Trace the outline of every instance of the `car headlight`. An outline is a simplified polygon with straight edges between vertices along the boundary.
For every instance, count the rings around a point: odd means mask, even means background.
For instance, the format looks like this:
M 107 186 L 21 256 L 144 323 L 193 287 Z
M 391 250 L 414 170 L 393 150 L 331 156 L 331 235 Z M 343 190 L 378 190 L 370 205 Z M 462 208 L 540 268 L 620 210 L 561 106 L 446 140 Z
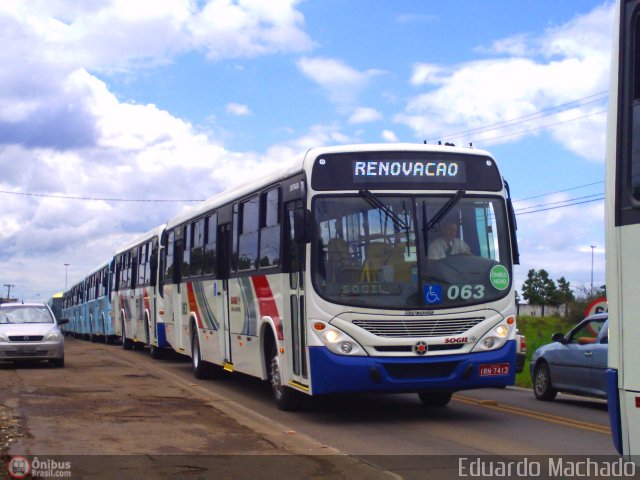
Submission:
M 343 355 L 367 355 L 364 350 L 355 340 L 345 333 L 323 322 L 318 321 L 313 323 L 313 330 L 316 335 L 329 350 L 336 354 Z
M 46 336 L 45 341 L 54 342 L 59 342 L 63 339 L 62 338 L 60 334 L 56 332 L 51 332 L 53 333 L 50 333 Z
M 505 344 L 508 339 L 511 332 L 511 327 L 502 323 L 492 328 L 487 334 L 485 334 L 471 351 L 473 352 L 477 352 L 493 350 L 500 348 Z
M 9 342 L 8 336 L 6 334 L 2 333 L 0 333 L 0 342 Z

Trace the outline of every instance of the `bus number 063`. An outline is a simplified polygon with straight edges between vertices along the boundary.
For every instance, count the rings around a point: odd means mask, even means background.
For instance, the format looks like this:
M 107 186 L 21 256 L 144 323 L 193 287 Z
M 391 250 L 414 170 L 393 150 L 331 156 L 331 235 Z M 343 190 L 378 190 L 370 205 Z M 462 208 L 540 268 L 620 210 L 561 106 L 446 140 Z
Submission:
M 447 292 L 447 296 L 450 300 L 454 300 L 460 298 L 465 300 L 473 298 L 476 299 L 480 299 L 484 298 L 485 290 L 483 285 L 464 285 L 460 286 L 456 285 L 453 285 L 448 288 Z

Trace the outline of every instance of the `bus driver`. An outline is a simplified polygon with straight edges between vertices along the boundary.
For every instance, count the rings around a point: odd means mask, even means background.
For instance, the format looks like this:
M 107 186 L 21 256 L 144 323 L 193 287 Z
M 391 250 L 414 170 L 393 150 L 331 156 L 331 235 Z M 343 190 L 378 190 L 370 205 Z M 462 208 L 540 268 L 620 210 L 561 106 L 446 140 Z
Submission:
M 445 258 L 452 255 L 471 255 L 471 250 L 468 244 L 461 239 L 457 237 L 458 227 L 455 222 L 446 222 L 440 229 L 441 236 L 429 243 L 428 254 L 428 259 L 433 260 L 437 260 Z

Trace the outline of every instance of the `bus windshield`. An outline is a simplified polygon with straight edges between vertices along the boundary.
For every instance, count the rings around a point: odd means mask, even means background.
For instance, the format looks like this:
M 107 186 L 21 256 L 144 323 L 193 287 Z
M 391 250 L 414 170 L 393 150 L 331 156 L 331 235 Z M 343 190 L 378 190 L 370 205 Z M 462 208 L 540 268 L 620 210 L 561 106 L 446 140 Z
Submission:
M 311 269 L 315 288 L 322 297 L 332 302 L 352 306 L 395 309 L 435 309 L 468 306 L 502 298 L 510 292 L 512 271 L 504 200 L 500 197 L 456 194 L 425 195 L 384 195 L 362 191 L 354 195 L 317 196 L 311 205 L 316 226 Z

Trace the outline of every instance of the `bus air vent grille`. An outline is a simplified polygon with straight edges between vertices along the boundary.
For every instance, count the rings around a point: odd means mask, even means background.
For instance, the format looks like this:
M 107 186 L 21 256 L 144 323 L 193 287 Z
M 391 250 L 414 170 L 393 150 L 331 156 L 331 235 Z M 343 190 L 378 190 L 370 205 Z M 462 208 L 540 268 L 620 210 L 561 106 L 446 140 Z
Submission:
M 377 336 L 398 338 L 407 337 L 434 337 L 459 335 L 464 333 L 484 320 L 483 316 L 478 318 L 417 319 L 406 319 L 398 320 L 380 319 L 354 320 L 353 324 L 358 326 L 371 333 Z

